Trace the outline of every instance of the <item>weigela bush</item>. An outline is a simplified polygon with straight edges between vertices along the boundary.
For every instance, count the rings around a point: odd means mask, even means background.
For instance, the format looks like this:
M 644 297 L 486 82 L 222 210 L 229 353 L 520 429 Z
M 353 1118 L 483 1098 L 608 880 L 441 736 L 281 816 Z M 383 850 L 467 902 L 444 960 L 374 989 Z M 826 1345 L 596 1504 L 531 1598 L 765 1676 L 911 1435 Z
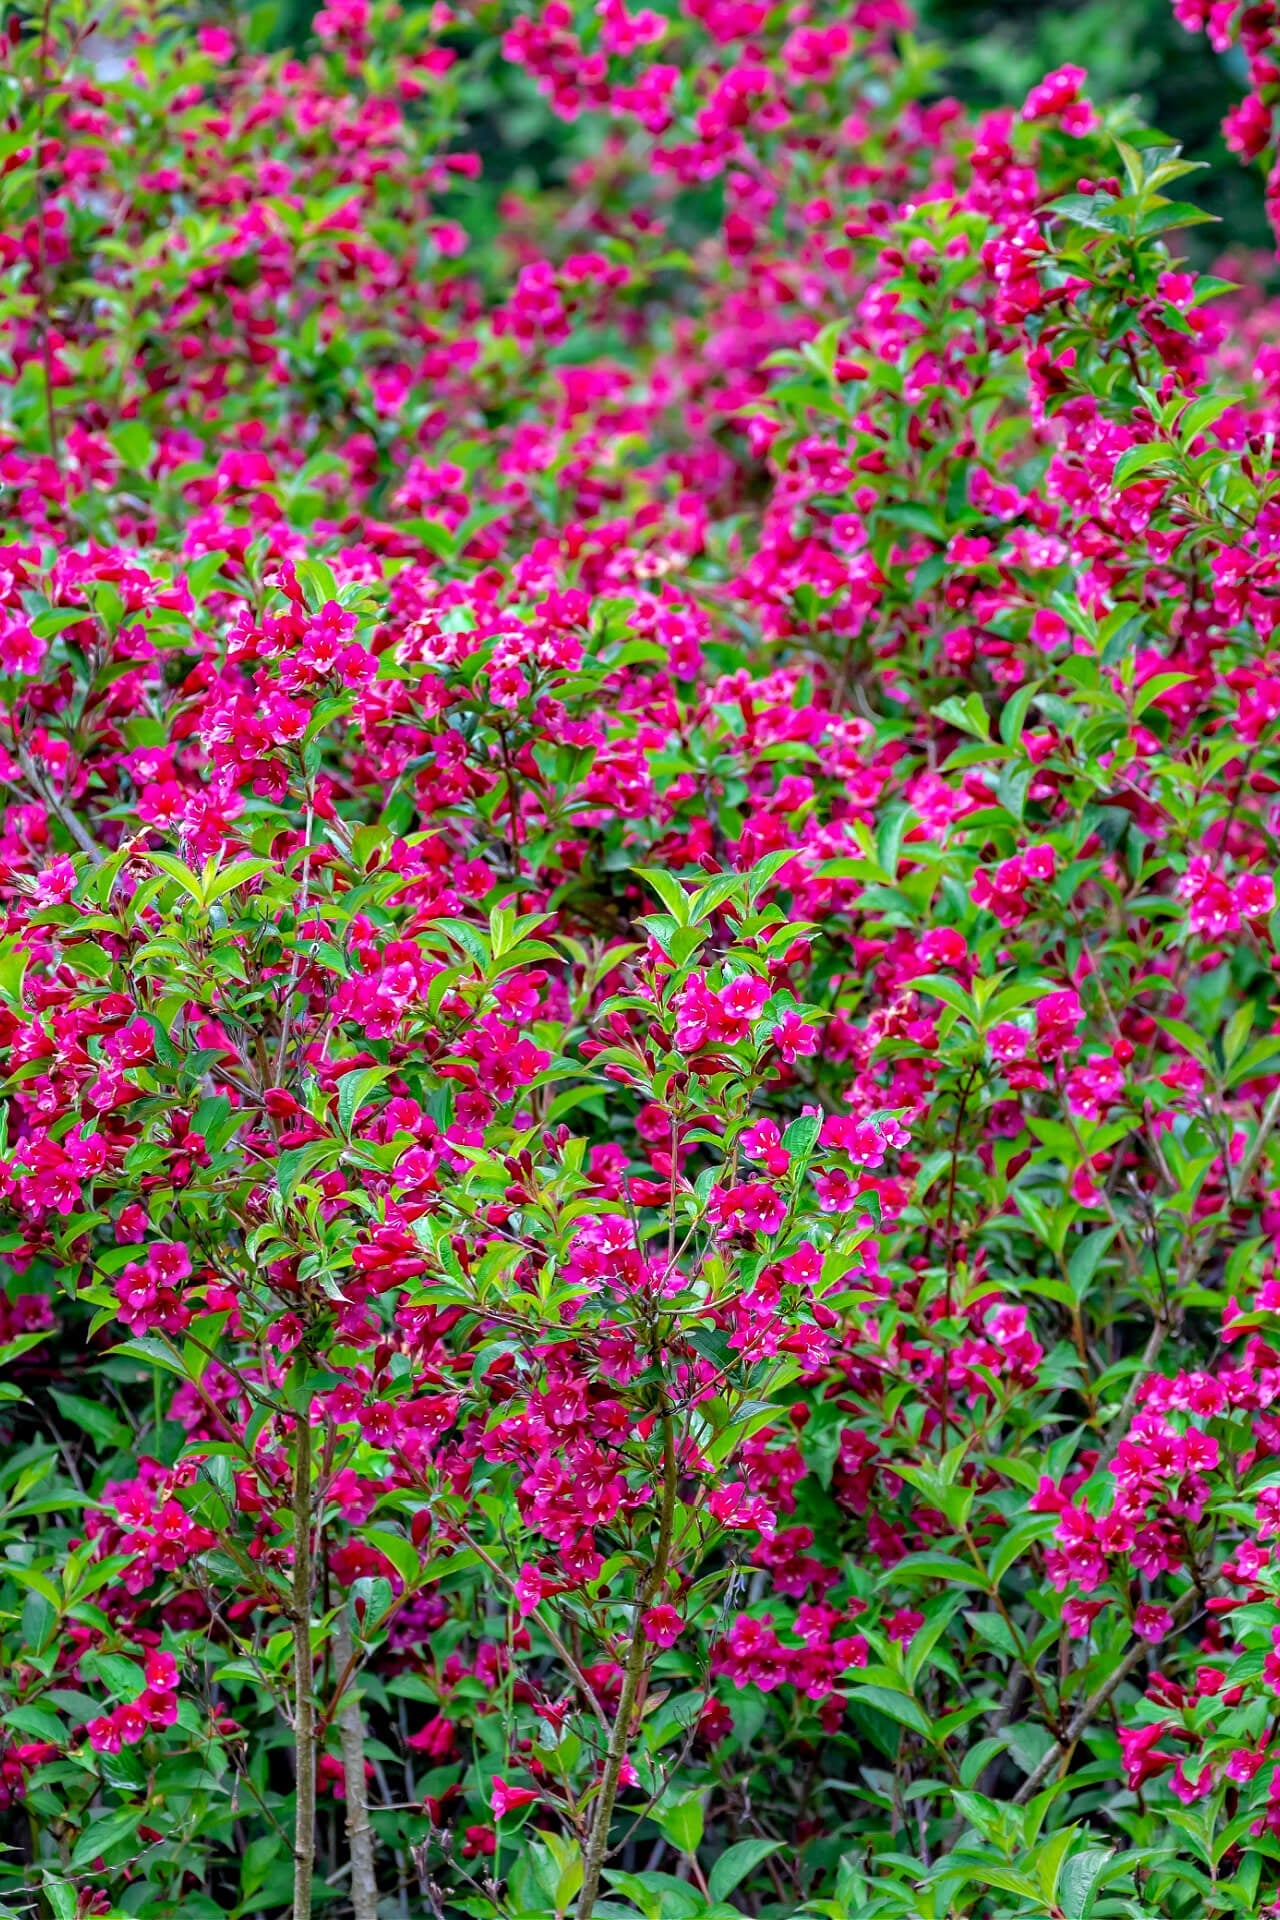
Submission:
M 304 54 L 268 52 L 273 20 L 140 6 L 96 17 L 69 1 L 4 16 L 0 467 L 8 522 L 0 560 L 0 1066 L 5 1076 L 0 1769 L 12 1914 L 467 1916 L 676 1920 L 1257 1915 L 1280 1892 L 1280 1079 L 1275 872 L 1280 821 L 1280 327 L 1259 286 L 1192 272 L 1179 247 L 1198 215 L 1176 150 L 1058 70 L 1015 112 L 972 114 L 938 94 L 903 0 L 416 6 L 331 0 Z M 1179 18 L 1245 50 L 1252 82 L 1232 143 L 1273 164 L 1276 10 L 1178 2 Z

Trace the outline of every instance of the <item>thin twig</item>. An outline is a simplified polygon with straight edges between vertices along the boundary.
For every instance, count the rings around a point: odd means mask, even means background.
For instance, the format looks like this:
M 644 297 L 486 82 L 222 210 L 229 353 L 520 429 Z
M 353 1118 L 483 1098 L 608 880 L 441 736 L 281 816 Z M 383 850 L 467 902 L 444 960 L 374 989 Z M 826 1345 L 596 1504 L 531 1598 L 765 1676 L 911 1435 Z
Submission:
M 1014 1796 L 1014 1804 L 1023 1805 L 1031 1798 L 1056 1766 L 1071 1754 L 1083 1734 L 1130 1673 L 1154 1652 L 1152 1643 L 1139 1639 L 1116 1667 L 1086 1701 L 1072 1720 L 1063 1736 L 1040 1760 Z M 1186 1623 L 1198 1597 L 1193 1587 L 1174 1607 L 1172 1634 Z
M 534 1608 L 533 1617 L 582 1691 L 602 1727 L 608 1732 L 609 1722 L 602 1705 L 592 1687 L 560 1636 L 543 1615 L 541 1608 Z M 496 1559 L 488 1553 L 460 1522 L 453 1522 L 453 1528 L 488 1569 L 518 1598 L 516 1583 Z
M 24 777 L 41 803 L 56 817 L 70 835 L 79 849 L 86 854 L 95 866 L 101 865 L 104 857 L 103 851 L 73 811 L 58 800 L 46 785 L 27 749 L 19 744 L 16 748 L 15 756 Z

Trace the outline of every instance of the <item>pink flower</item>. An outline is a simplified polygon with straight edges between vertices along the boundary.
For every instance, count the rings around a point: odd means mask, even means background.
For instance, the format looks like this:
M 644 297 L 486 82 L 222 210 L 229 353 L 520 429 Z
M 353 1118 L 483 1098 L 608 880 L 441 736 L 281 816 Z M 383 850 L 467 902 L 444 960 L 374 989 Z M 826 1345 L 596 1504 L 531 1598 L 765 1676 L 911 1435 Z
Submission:
M 1102 1610 L 1101 1603 L 1088 1601 L 1078 1598 L 1070 1598 L 1063 1602 L 1062 1619 L 1071 1638 L 1078 1639 L 1087 1638 L 1091 1630 L 1092 1622 Z
M 9 674 L 31 675 L 38 672 L 48 650 L 48 641 L 37 638 L 26 621 L 14 620 L 0 627 L 0 669 Z
M 35 891 L 38 901 L 47 905 L 64 903 L 70 900 L 76 883 L 76 872 L 72 862 L 67 856 L 59 859 L 35 877 Z
M 1036 1006 L 1036 1032 L 1037 1048 L 1042 1060 L 1062 1053 L 1071 1045 L 1076 1029 L 1083 1018 L 1083 1009 L 1077 993 L 1070 990 L 1060 990 L 1047 995 Z
M 1166 1638 L 1173 1628 L 1173 1615 L 1169 1610 L 1150 1603 L 1144 1603 L 1135 1610 L 1133 1621 L 1134 1632 L 1139 1636 L 1155 1644 Z
M 157 1690 L 149 1688 L 138 1699 L 136 1706 L 151 1726 L 168 1726 L 176 1723 L 178 1712 L 177 1693 L 167 1690 Z
M 95 1751 L 111 1754 L 119 1753 L 121 1745 L 121 1732 L 113 1716 L 100 1716 L 89 1721 L 86 1731 L 90 1744 Z
M 1185 874 L 1178 883 L 1177 893 L 1188 903 L 1187 921 L 1190 931 L 1216 939 L 1239 928 L 1240 921 L 1238 905 L 1232 889 L 1203 856 L 1197 855 L 1190 859 Z
M 172 1654 L 162 1650 L 155 1650 L 147 1656 L 145 1667 L 147 1687 L 153 1692 L 163 1692 L 175 1690 L 178 1684 L 178 1673 L 176 1659 Z
M 1033 641 L 1047 652 L 1055 650 L 1070 639 L 1070 630 L 1064 618 L 1058 613 L 1042 608 L 1034 614 L 1031 622 L 1030 636 Z
M 1171 1774 L 1169 1783 L 1173 1792 L 1184 1805 L 1190 1805 L 1207 1795 L 1214 1785 L 1214 1775 L 1212 1766 L 1202 1766 L 1194 1780 L 1187 1773 L 1185 1760 L 1179 1759 Z
M 136 1744 L 146 1736 L 150 1723 L 149 1716 L 142 1702 L 143 1696 L 137 1700 L 117 1706 L 112 1716 L 121 1741 L 125 1744 Z
M 1022 1060 L 1026 1054 L 1029 1036 L 1022 1028 L 1010 1022 L 1001 1022 L 992 1027 L 986 1035 L 987 1046 L 993 1058 L 1001 1062 Z
M 647 1640 L 663 1647 L 673 1646 L 683 1630 L 684 1623 L 676 1608 L 668 1604 L 661 1604 L 647 1610 L 642 1618 L 642 1629 Z
M 1079 100 L 1080 90 L 1087 78 L 1085 69 L 1072 65 L 1065 65 L 1049 73 L 1029 92 L 1020 115 L 1026 121 L 1044 118 L 1060 117 Z
M 1254 873 L 1243 874 L 1237 881 L 1234 890 L 1235 904 L 1242 920 L 1256 919 L 1268 915 L 1274 911 L 1276 903 L 1275 888 L 1272 876 Z
M 424 1752 L 436 1760 L 446 1760 L 453 1751 L 456 1741 L 454 1724 L 443 1715 L 435 1714 L 416 1732 L 408 1738 L 406 1744 L 416 1751 Z
M 230 34 L 225 28 L 209 25 L 202 25 L 198 32 L 198 40 L 201 51 L 210 58 L 221 64 L 229 62 L 235 55 L 235 44 Z
M 495 1821 L 500 1821 L 508 1813 L 534 1803 L 541 1797 L 537 1791 L 527 1788 L 509 1785 L 501 1775 L 494 1774 L 492 1778 L 491 1809 Z
M 729 1190 L 717 1188 L 711 1193 L 708 1211 L 721 1226 L 731 1231 L 747 1233 L 775 1233 L 783 1224 L 787 1215 L 787 1201 L 768 1183 L 752 1182 L 739 1185 Z
M 790 1164 L 790 1154 L 782 1147 L 780 1132 L 776 1121 L 765 1119 L 746 1129 L 741 1136 L 742 1151 L 748 1158 L 762 1162 L 771 1176 L 777 1178 L 785 1175 Z
M 515 1582 L 515 1593 L 521 1618 L 526 1617 L 538 1608 L 547 1589 L 547 1585 L 536 1567 L 527 1563 L 520 1570 Z
M 796 1010 L 788 1009 L 783 1012 L 771 1035 L 772 1042 L 782 1060 L 792 1064 L 797 1058 L 811 1056 L 817 1052 L 819 1043 L 818 1029 Z
M 844 1152 L 860 1166 L 872 1169 L 882 1166 L 888 1151 L 901 1149 L 909 1143 L 909 1134 L 895 1116 L 888 1114 L 861 1121 L 845 1116 L 833 1115 L 824 1120 L 820 1137 L 823 1148 Z
M 1119 1740 L 1127 1785 L 1132 1789 L 1140 1788 L 1149 1779 L 1156 1777 L 1174 1765 L 1176 1756 L 1158 1747 L 1158 1742 L 1171 1730 L 1168 1722 L 1160 1722 L 1138 1728 L 1120 1728 Z
M 1272 111 L 1256 93 L 1250 93 L 1235 107 L 1229 110 L 1223 122 L 1223 131 L 1228 147 L 1246 161 L 1255 159 L 1266 150 L 1272 137 L 1273 123 Z

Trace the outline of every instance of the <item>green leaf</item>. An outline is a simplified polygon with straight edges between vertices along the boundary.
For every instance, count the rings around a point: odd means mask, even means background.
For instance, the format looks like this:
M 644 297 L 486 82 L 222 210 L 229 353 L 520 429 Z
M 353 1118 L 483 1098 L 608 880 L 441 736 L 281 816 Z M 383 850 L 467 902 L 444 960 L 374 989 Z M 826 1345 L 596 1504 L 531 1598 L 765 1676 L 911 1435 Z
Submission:
M 395 1569 L 407 1588 L 415 1585 L 420 1578 L 424 1564 L 422 1555 L 408 1538 L 384 1529 L 365 1529 L 362 1537 L 371 1546 L 383 1554 Z
M 1111 1856 L 1108 1849 L 1089 1848 L 1071 1856 L 1063 1865 L 1057 1882 L 1056 1901 L 1067 1920 L 1087 1920 L 1099 1880 Z
M 72 609 L 49 609 L 34 616 L 30 622 L 32 633 L 38 638 L 52 638 L 72 626 L 81 624 L 89 616 L 84 608 Z
M 276 1163 L 277 1184 L 283 1197 L 288 1199 L 306 1174 L 326 1159 L 335 1159 L 341 1151 L 341 1143 L 332 1139 L 323 1139 L 280 1154 Z
M 937 1579 L 985 1589 L 986 1583 L 970 1561 L 928 1551 L 909 1555 L 893 1564 L 887 1571 L 886 1579 L 892 1584 L 903 1580 Z
M 1166 1016 L 1157 1017 L 1157 1024 L 1202 1066 L 1209 1070 L 1211 1063 L 1208 1047 L 1196 1030 L 1183 1021 Z
M 890 1718 L 927 1737 L 931 1735 L 931 1725 L 920 1706 L 908 1695 L 883 1686 L 861 1684 L 851 1688 L 851 1697 L 865 1702 Z
M 1175 672 L 1167 672 L 1154 675 L 1143 683 L 1134 696 L 1133 715 L 1136 720 L 1165 692 L 1192 679 L 1192 675 Z
M 75 1887 L 63 1880 L 51 1878 L 47 1873 L 41 1883 L 41 1890 L 50 1906 L 54 1920 L 75 1920 L 78 1906 L 78 1895 Z
M 33 1704 L 12 1708 L 3 1718 L 3 1725 L 33 1741 L 48 1742 L 61 1746 L 66 1740 L 66 1728 L 54 1712 Z
M 978 1884 L 995 1887 L 1033 1901 L 1037 1899 L 1038 1892 L 1037 1883 L 1028 1876 L 1013 1870 L 985 1864 L 969 1868 L 970 1877 Z
M 143 1335 L 117 1345 L 110 1349 L 112 1355 L 121 1355 L 139 1360 L 148 1366 L 158 1366 L 187 1380 L 188 1375 L 178 1359 L 156 1336 Z
M 103 1446 L 112 1447 L 120 1445 L 129 1438 L 129 1430 L 107 1406 L 51 1387 L 51 1397 L 65 1417 L 80 1427 Z
M 680 927 L 690 925 L 691 898 L 685 887 L 678 878 L 664 869 L 636 868 L 635 872 L 657 893 L 663 904 Z
M 134 1661 L 123 1655 L 101 1652 L 92 1655 L 92 1671 L 111 1691 L 117 1700 L 135 1699 L 146 1687 L 145 1671 Z
M 990 720 L 980 695 L 975 690 L 963 699 L 952 695 L 929 710 L 934 716 L 959 731 L 966 732 L 988 742 L 991 737 Z
M 62 1597 L 44 1572 L 15 1563 L 5 1563 L 4 1570 L 6 1576 L 14 1580 L 20 1585 L 37 1594 L 51 1605 L 56 1612 L 61 1609 Z
M 1045 1727 L 1036 1721 L 1026 1719 L 1012 1723 L 1009 1731 L 1008 1751 L 1022 1770 L 1029 1776 L 1053 1746 L 1053 1737 Z
M 145 424 L 137 420 L 129 420 L 121 423 L 111 430 L 110 439 L 125 465 L 137 472 L 144 472 L 149 468 L 155 452 L 155 443 Z
M 914 816 L 910 807 L 902 802 L 893 802 L 887 807 L 877 833 L 876 847 L 879 864 L 891 879 L 897 878 L 901 848 L 906 830 Z
M 976 1025 L 978 1018 L 978 1009 L 972 995 L 947 976 L 930 974 L 918 977 L 911 983 L 916 991 L 927 993 L 941 1000 L 969 1022 Z
M 794 1156 L 802 1158 L 808 1156 L 813 1150 L 821 1133 L 822 1121 L 819 1115 L 805 1114 L 798 1117 L 790 1123 L 782 1137 L 782 1144 L 786 1151 Z
M 1042 1896 L 1047 1904 L 1053 1904 L 1063 1861 L 1079 1831 L 1075 1826 L 1067 1826 L 1052 1835 L 1037 1851 L 1035 1858 L 1035 1868 Z
M 228 1098 L 219 1094 L 202 1099 L 193 1120 L 192 1131 L 201 1137 L 211 1153 L 219 1152 L 239 1128 L 245 1124 L 246 1116 L 244 1109 L 233 1109 Z
M 339 587 L 332 569 L 322 557 L 314 556 L 295 561 L 295 573 L 304 590 L 308 604 L 313 611 L 318 611 L 322 605 L 339 600 Z
M 724 1902 L 745 1877 L 767 1858 L 783 1846 L 782 1841 L 757 1838 L 748 1838 L 728 1847 L 713 1864 L 708 1875 L 708 1890 L 712 1903 Z
M 246 1902 L 263 1884 L 270 1866 L 275 1858 L 278 1850 L 278 1841 L 272 1834 L 265 1834 L 251 1841 L 245 1850 L 241 1866 L 241 1896 Z
M 988 1563 L 988 1573 L 992 1586 L 996 1586 L 1013 1565 L 1035 1542 L 1048 1536 L 1057 1526 L 1057 1515 L 1050 1514 L 1025 1514 L 1013 1523 L 994 1549 Z
M 1138 234 L 1145 238 L 1197 225 L 1217 222 L 1219 217 L 1192 203 L 1182 202 L 1164 202 L 1154 206 L 1142 216 L 1138 224 Z
M 0 998 L 15 1009 L 21 1009 L 23 985 L 30 954 L 19 942 L 19 935 L 9 935 L 0 940 Z
M 1043 683 L 1037 680 L 1020 687 L 1005 704 L 1000 714 L 1000 735 L 1005 744 L 1015 749 L 1020 742 L 1030 704 Z
M 245 859 L 236 861 L 206 879 L 205 896 L 207 904 L 212 904 L 234 889 L 263 874 L 274 871 L 273 863 L 264 860 Z
M 186 583 L 193 600 L 199 605 L 204 599 L 228 556 L 226 550 L 215 550 L 203 554 L 191 564 L 186 573 Z
M 1122 490 L 1131 482 L 1150 470 L 1153 466 L 1171 461 L 1175 456 L 1175 450 L 1163 442 L 1149 442 L 1130 448 L 1119 457 L 1113 470 L 1112 483 L 1113 490 Z
M 1116 1237 L 1117 1227 L 1107 1226 L 1090 1231 L 1075 1245 L 1067 1262 L 1067 1270 L 1072 1290 L 1077 1300 L 1084 1301 L 1096 1271 Z
M 198 905 L 204 906 L 203 891 L 199 877 L 181 861 L 170 855 L 159 853 L 148 853 L 145 858 L 176 882 L 185 893 Z
M 1006 1735 L 991 1736 L 976 1743 L 964 1756 L 960 1766 L 961 1778 L 966 1787 L 972 1787 L 982 1774 L 989 1761 L 1005 1750 L 1007 1742 Z
M 682 1853 L 690 1857 L 695 1856 L 704 1832 L 704 1811 L 700 1794 L 694 1791 L 671 1805 L 654 1807 L 652 1816 L 675 1847 Z
M 123 1841 L 132 1839 L 142 1818 L 142 1808 L 132 1810 L 120 1809 L 96 1821 L 81 1835 L 72 1852 L 70 1864 L 73 1871 L 89 1867 L 98 1858 L 108 1853 Z
M 980 1639 L 1006 1657 L 1015 1659 L 1019 1657 L 1019 1650 L 1008 1622 L 1003 1616 L 995 1612 L 971 1612 L 966 1612 L 965 1617 Z
M 391 1067 L 379 1065 L 343 1075 L 339 1083 L 337 1108 L 339 1125 L 344 1135 L 350 1136 L 354 1120 L 367 1101 L 369 1095 L 397 1070 Z
M 699 888 L 693 897 L 689 917 L 689 925 L 703 924 L 715 912 L 746 889 L 747 875 L 732 873 L 719 876 L 707 885 Z
M 957 1791 L 952 1794 L 957 1810 L 982 1838 L 998 1844 L 1005 1831 L 1006 1817 L 1002 1808 L 986 1796 L 975 1791 Z M 998 1752 L 1003 1750 L 1003 1743 L 999 1741 L 983 1742 Z

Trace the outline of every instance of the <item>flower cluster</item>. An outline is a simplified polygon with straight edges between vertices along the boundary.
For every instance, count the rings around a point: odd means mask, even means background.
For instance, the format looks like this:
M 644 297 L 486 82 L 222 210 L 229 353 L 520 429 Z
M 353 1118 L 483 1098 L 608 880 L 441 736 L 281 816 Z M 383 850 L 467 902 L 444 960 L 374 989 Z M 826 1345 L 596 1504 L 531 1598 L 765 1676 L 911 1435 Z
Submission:
M 110 1754 L 118 1753 L 122 1746 L 137 1744 L 152 1730 L 173 1725 L 177 1718 L 177 1691 L 178 1679 L 176 1661 L 171 1653 L 156 1651 L 147 1659 L 145 1671 L 146 1687 L 137 1697 L 117 1705 L 110 1714 L 91 1719 L 86 1730 L 90 1744 L 95 1751 Z

